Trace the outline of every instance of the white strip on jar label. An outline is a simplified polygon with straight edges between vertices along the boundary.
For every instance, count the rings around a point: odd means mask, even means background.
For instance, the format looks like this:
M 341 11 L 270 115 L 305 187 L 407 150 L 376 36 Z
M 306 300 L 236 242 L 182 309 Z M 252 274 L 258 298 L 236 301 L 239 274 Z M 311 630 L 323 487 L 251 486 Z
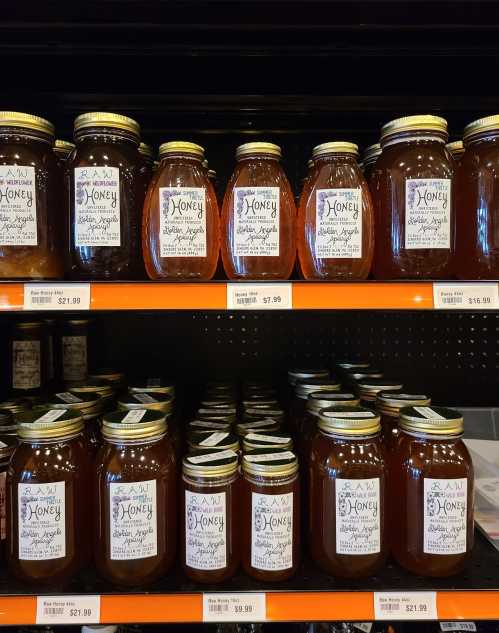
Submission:
M 219 432 L 217 433 L 212 433 L 198 444 L 201 446 L 212 447 L 217 445 L 230 435 L 226 432 Z
M 6 471 L 0 472 L 0 540 L 3 541 L 6 539 Z
M 226 492 L 220 492 L 209 494 L 196 493 L 185 490 L 185 511 L 186 565 L 194 569 L 205 570 L 213 570 L 222 569 L 227 566 L 226 509 Z
M 267 418 L 262 420 L 251 422 L 246 423 L 242 423 L 238 425 L 241 429 L 245 430 L 249 430 L 259 428 L 275 425 L 276 421 L 272 419 L 267 419 Z
M 48 560 L 62 558 L 66 555 L 65 491 L 65 481 L 40 484 L 18 484 L 18 514 L 19 560 Z
M 25 341 L 13 341 L 13 352 L 12 383 L 13 389 L 36 389 L 41 387 L 41 348 L 40 341 L 30 340 Z
M 251 552 L 251 564 L 253 568 L 269 571 L 276 571 L 290 569 L 293 565 L 293 493 L 269 495 L 252 492 L 252 529 Z
M 135 399 L 144 404 L 152 403 L 156 403 L 159 401 L 158 400 L 149 394 L 145 393 L 135 393 L 134 395 Z
M 109 483 L 110 539 L 110 560 L 131 560 L 149 558 L 157 555 L 157 529 L 156 480 L 147 480 L 149 481 L 113 483 Z
M 283 460 L 291 460 L 295 459 L 295 455 L 289 451 L 284 451 L 280 453 L 269 453 L 256 455 L 252 455 L 248 454 L 244 455 L 244 459 L 249 462 L 257 463 L 264 462 L 269 462 Z
M 315 245 L 315 257 L 320 259 L 324 258 L 355 259 L 362 257 L 362 193 L 360 188 L 355 189 L 339 188 L 337 189 L 320 189 L 316 191 L 316 222 Z
M 280 187 L 235 187 L 234 192 L 234 222 L 233 253 L 235 257 L 245 257 L 250 256 L 265 257 L 269 256 L 278 257 L 280 253 L 279 249 L 280 209 Z
M 462 554 L 466 552 L 467 546 L 467 478 L 451 479 L 436 479 L 424 478 L 424 547 L 423 552 L 430 554 L 449 555 Z
M 206 190 L 202 188 L 176 187 L 159 187 L 160 222 L 160 257 L 207 257 L 206 203 Z
M 39 423 L 50 423 L 55 421 L 61 417 L 67 412 L 63 409 L 54 409 L 47 412 L 40 417 L 33 421 Z
M 193 456 L 187 457 L 187 461 L 188 461 L 194 464 L 199 464 L 206 463 L 228 459 L 237 458 L 237 453 L 232 450 L 228 449 L 227 450 L 204 454 L 204 455 Z
M 38 245 L 37 224 L 36 183 L 35 168 L 31 166 L 16 166 L 0 165 L 0 246 L 15 246 Z
M 421 406 L 417 406 L 412 408 L 416 411 L 421 414 L 424 418 L 429 419 L 438 419 L 443 420 L 447 419 L 443 416 L 434 411 L 431 407 Z
M 133 410 L 128 412 L 123 418 L 121 422 L 124 423 L 137 423 L 141 421 L 147 412 L 148 411 L 144 409 L 142 410 Z
M 357 412 L 353 411 L 351 412 L 332 412 L 326 416 L 326 417 L 343 419 L 341 418 L 355 418 L 362 419 L 373 418 L 377 416 L 373 412 L 363 411 Z
M 380 518 L 381 514 L 380 501 L 380 489 L 379 478 L 361 479 L 339 479 L 335 480 L 336 520 L 336 553 L 346 555 L 366 555 L 379 553 L 381 548 L 381 537 Z
M 121 246 L 120 187 L 120 175 L 118 167 L 100 166 L 90 166 L 74 168 L 75 198 L 75 222 L 74 235 L 76 247 L 82 247 Z
M 451 179 L 407 179 L 405 195 L 405 249 L 450 249 L 451 198 Z
M 56 393 L 56 396 L 60 398 L 62 400 L 67 403 L 78 403 L 83 401 L 83 400 L 72 393 L 70 392 L 59 392 L 61 393 Z
M 267 435 L 264 435 L 256 433 L 249 433 L 245 438 L 246 440 L 251 441 L 260 441 L 264 443 L 275 444 L 285 444 L 289 443 L 291 438 L 287 437 L 283 437 Z
M 87 336 L 62 336 L 62 343 L 63 371 L 63 379 L 67 381 L 75 381 L 84 380 L 87 376 L 88 371 L 87 360 Z

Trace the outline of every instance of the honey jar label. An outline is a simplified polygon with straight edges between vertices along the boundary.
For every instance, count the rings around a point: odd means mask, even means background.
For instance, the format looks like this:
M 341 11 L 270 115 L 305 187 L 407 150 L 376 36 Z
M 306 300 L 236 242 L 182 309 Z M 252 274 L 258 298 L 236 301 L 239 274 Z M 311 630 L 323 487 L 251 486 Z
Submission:
M 451 179 L 407 179 L 405 194 L 405 249 L 450 249 L 451 209 Z
M 31 166 L 16 166 L 0 165 L 0 246 L 38 245 L 37 228 L 36 185 L 35 167 Z
M 336 554 L 357 555 L 366 555 L 379 553 L 381 548 L 381 535 L 380 518 L 381 514 L 380 499 L 380 489 L 379 478 L 372 478 L 368 479 L 335 479 L 336 497 Z
M 65 481 L 41 484 L 18 484 L 18 516 L 19 560 L 46 560 L 62 558 L 66 555 L 65 491 Z
M 279 257 L 280 201 L 280 187 L 235 187 L 234 192 L 234 220 L 233 253 L 235 257 L 244 257 L 251 256 L 264 257 L 268 256 Z
M 121 246 L 120 187 L 120 179 L 119 168 L 106 166 L 93 166 L 91 167 L 78 167 L 74 169 L 75 197 L 75 226 L 74 230 L 75 246 L 80 247 Z
M 290 569 L 293 565 L 293 493 L 270 495 L 261 494 L 252 492 L 252 530 L 251 553 L 251 564 L 253 568 L 269 571 L 276 571 Z
M 357 259 L 362 257 L 362 193 L 360 188 L 355 189 L 340 188 L 336 189 L 319 189 L 316 193 L 316 221 L 315 244 L 315 254 L 317 258 Z
M 12 385 L 14 389 L 36 389 L 41 387 L 41 369 L 40 346 L 40 341 L 35 341 L 13 341 L 13 350 Z
M 467 478 L 451 479 L 436 479 L 424 478 L 424 553 L 443 555 L 464 554 L 467 550 Z
M 203 570 L 213 570 L 222 569 L 227 566 L 227 559 L 226 492 L 221 492 L 210 494 L 194 493 L 186 489 L 185 494 L 185 537 L 186 565 L 194 569 Z
M 73 381 L 84 380 L 87 376 L 88 367 L 87 366 L 87 336 L 62 336 L 62 343 L 63 369 L 63 377 L 65 381 Z
M 175 187 L 161 187 L 159 191 L 160 213 L 160 257 L 207 257 L 206 202 L 206 192 L 204 188 Z
M 113 483 L 109 483 L 110 515 L 110 560 L 132 560 L 152 557 L 157 555 L 157 500 L 156 480 L 146 480 L 148 481 Z

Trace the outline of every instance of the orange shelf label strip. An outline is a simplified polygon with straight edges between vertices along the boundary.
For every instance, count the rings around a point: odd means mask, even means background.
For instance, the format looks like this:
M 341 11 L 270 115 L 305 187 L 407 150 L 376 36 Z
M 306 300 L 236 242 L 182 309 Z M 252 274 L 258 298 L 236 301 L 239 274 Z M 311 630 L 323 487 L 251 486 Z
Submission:
M 134 623 L 138 622 L 147 623 L 167 623 L 202 622 L 203 616 L 203 604 L 202 593 L 197 594 L 127 595 L 101 595 L 100 620 L 102 624 Z

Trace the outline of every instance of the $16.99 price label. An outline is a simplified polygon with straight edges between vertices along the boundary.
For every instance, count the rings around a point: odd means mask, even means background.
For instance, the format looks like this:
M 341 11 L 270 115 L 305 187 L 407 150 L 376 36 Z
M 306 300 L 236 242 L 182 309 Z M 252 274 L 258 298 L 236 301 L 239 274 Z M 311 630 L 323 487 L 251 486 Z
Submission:
M 90 284 L 86 283 L 66 284 L 68 283 L 54 283 L 50 284 L 24 284 L 24 310 L 65 310 L 69 309 L 80 310 L 89 310 L 90 306 Z
M 245 310 L 250 309 L 257 310 L 280 309 L 292 309 L 292 283 L 286 283 L 278 284 L 254 283 L 250 284 L 230 283 L 227 286 L 227 309 L 232 310 Z
M 499 309 L 499 287 L 496 282 L 482 283 L 470 282 L 472 283 L 458 282 L 453 283 L 445 282 L 435 282 L 433 285 L 434 305 L 435 309 L 477 309 L 481 310 L 486 309 Z
M 374 592 L 374 611 L 376 620 L 405 620 L 409 619 L 420 620 L 434 620 L 438 619 L 437 613 L 436 596 L 436 592 L 419 592 Z
M 263 593 L 229 594 L 225 593 L 215 594 L 205 594 L 203 596 L 203 622 L 257 622 L 266 620 L 266 595 Z
M 100 596 L 37 596 L 36 624 L 98 624 L 100 620 Z

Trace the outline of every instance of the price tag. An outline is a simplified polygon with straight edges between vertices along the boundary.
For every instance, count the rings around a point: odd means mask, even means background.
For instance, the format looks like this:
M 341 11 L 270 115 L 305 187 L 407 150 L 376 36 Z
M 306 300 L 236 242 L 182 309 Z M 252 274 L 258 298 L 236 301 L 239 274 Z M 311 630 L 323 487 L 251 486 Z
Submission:
M 435 309 L 499 309 L 499 288 L 497 282 L 483 283 L 465 283 L 461 282 L 451 283 L 447 283 L 434 282 L 433 289 L 434 305 Z
M 90 306 L 90 283 L 53 283 L 51 284 L 24 284 L 24 310 L 89 310 Z
M 436 592 L 374 592 L 374 611 L 376 620 L 437 620 Z
M 249 309 L 258 310 L 292 309 L 292 283 L 274 284 L 260 284 L 256 283 L 248 284 L 233 284 L 229 283 L 227 286 L 227 309 L 232 310 L 245 310 Z
M 262 593 L 237 593 L 231 594 L 227 593 L 213 594 L 204 593 L 203 596 L 203 622 L 260 622 L 266 620 L 266 594 Z
M 100 596 L 37 596 L 36 624 L 98 624 L 100 621 Z

